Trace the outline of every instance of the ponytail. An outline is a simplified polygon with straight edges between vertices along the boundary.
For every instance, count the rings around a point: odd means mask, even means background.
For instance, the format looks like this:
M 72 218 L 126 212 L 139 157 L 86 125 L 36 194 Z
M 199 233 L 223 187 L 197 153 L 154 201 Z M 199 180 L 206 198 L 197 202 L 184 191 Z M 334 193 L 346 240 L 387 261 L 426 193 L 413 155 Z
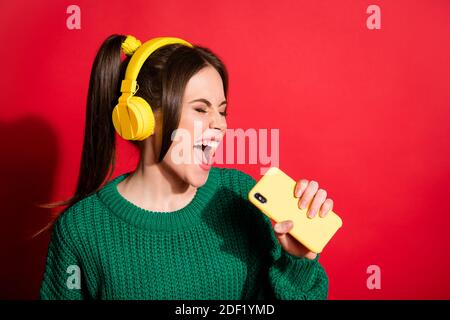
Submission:
M 117 35 L 112 35 L 105 40 L 100 49 L 95 59 L 91 73 L 87 100 L 86 121 L 83 149 L 82 153 L 79 176 L 75 195 L 70 201 L 70 205 L 87 196 L 97 191 L 101 186 L 105 180 L 110 178 L 114 170 L 115 162 L 115 130 L 112 121 L 112 112 L 117 100 L 120 89 L 121 63 L 121 45 L 127 36 Z
M 95 58 L 91 72 L 87 100 L 84 139 L 78 180 L 74 196 L 67 200 L 46 204 L 40 204 L 39 207 L 46 208 L 51 208 L 68 205 L 66 209 L 74 204 L 83 198 L 92 194 L 99 190 L 105 180 L 109 180 L 115 168 L 115 131 L 112 120 L 112 112 L 118 98 L 120 89 L 120 80 L 123 69 L 121 62 L 121 47 L 122 43 L 127 37 L 123 35 L 111 35 L 102 44 Z M 53 222 L 36 234 L 36 235 L 48 228 Z

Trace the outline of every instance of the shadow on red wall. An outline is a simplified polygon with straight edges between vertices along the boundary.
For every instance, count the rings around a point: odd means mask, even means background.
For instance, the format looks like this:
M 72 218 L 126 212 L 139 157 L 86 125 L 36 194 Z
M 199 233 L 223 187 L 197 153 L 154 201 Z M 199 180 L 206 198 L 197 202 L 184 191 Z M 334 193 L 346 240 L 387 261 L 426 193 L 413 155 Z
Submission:
M 0 256 L 2 262 L 0 266 L 0 299 L 34 299 L 38 298 L 40 284 L 44 268 L 50 232 L 45 232 L 33 238 L 33 234 L 45 226 L 50 220 L 50 210 L 37 207 L 36 203 L 50 201 L 55 177 L 55 171 L 59 156 L 58 140 L 55 132 L 50 125 L 41 118 L 30 116 L 8 123 L 0 123 L 0 135 L 2 139 L 2 156 L 0 166 L 0 174 L 2 181 L 0 188 L 0 200 L 2 205 L 0 231 Z

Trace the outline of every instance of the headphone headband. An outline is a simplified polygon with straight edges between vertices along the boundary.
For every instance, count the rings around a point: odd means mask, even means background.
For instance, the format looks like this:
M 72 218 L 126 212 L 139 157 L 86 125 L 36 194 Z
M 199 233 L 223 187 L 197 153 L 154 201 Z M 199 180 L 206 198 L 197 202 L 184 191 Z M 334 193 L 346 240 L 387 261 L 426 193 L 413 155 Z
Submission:
M 190 47 L 194 47 L 190 43 L 182 39 L 174 37 L 158 37 L 147 41 L 145 43 L 138 47 L 136 51 L 132 54 L 131 59 L 127 67 L 125 77 L 121 84 L 121 92 L 134 94 L 136 92 L 137 82 L 136 80 L 140 70 L 148 57 L 155 51 L 161 47 L 166 45 L 179 43 Z

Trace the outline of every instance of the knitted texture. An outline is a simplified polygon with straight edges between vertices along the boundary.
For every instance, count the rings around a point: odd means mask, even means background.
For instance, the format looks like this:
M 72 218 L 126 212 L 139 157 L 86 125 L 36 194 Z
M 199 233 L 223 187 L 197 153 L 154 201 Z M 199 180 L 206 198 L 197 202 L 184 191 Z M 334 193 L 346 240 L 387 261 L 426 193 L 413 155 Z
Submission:
M 256 181 L 250 176 L 238 170 L 212 167 L 207 182 L 199 188 L 190 203 L 180 210 L 169 212 L 156 212 L 143 209 L 128 201 L 118 192 L 117 184 L 127 177 L 130 172 L 118 176 L 106 184 L 96 193 L 84 198 L 65 210 L 57 219 L 52 232 L 40 294 L 41 299 L 150 299 L 154 300 L 205 299 L 229 300 L 262 299 L 326 299 L 328 294 L 328 278 L 319 261 L 291 255 L 282 248 L 276 239 L 270 220 L 248 201 L 247 194 Z

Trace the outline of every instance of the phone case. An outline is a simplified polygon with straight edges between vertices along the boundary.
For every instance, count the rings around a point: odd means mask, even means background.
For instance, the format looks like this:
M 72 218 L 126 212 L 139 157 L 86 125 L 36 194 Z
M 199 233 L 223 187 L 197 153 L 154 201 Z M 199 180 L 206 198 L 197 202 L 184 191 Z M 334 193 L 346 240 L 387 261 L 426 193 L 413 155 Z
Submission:
M 342 220 L 337 214 L 331 211 L 323 218 L 318 214 L 313 218 L 309 218 L 307 215 L 310 203 L 306 209 L 299 209 L 298 204 L 299 198 L 294 197 L 294 189 L 297 182 L 276 167 L 271 167 L 250 191 L 248 194 L 249 201 L 270 218 L 276 222 L 291 220 L 294 222 L 294 226 L 289 233 L 312 252 L 320 253 L 339 228 L 342 226 Z

